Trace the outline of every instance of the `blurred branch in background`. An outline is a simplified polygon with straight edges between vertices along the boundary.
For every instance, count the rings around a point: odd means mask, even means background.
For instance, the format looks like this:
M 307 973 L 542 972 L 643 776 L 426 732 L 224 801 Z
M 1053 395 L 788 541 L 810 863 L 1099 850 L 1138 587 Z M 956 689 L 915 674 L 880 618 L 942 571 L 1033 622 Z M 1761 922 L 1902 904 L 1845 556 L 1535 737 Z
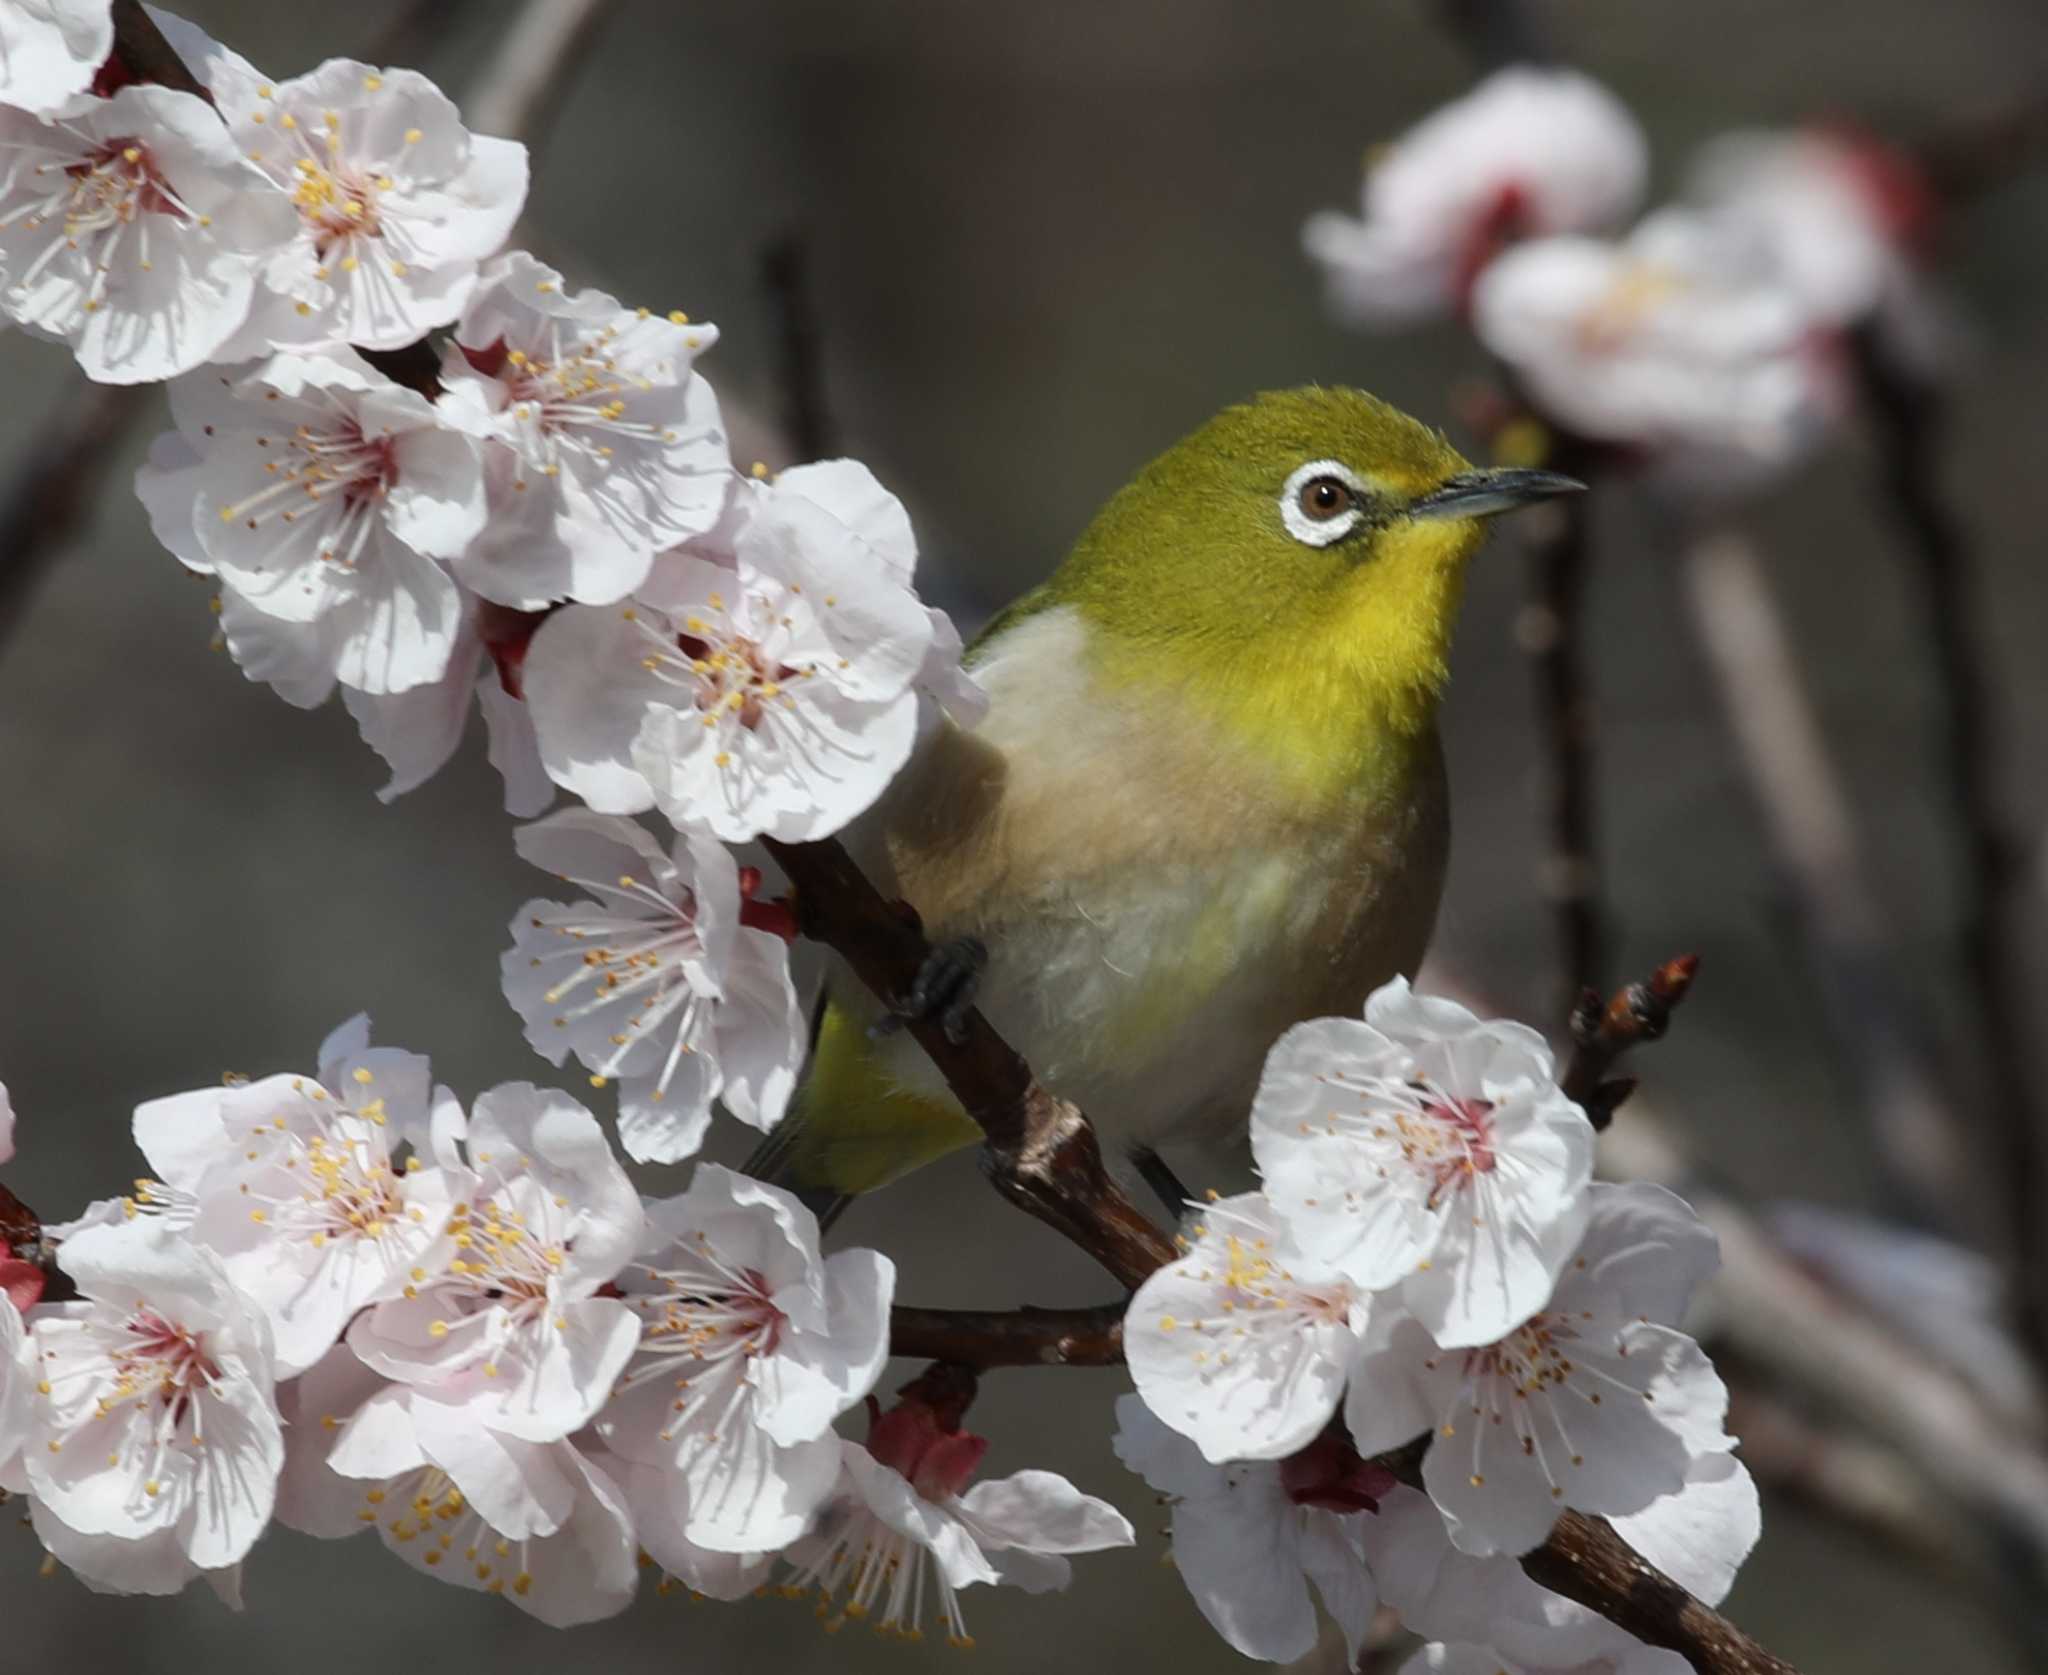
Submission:
M 1867 1115 L 1895 1214 L 1967 1239 L 1979 1237 L 1975 1211 L 1987 1184 L 1972 1158 L 1964 1116 L 1943 1093 L 1947 1085 L 1898 988 L 1881 906 L 1869 881 L 1848 795 L 1832 762 L 1759 557 L 1743 537 L 1722 533 L 1692 543 L 1683 554 L 1685 597 L 1745 773 L 1765 825 L 1842 1067 L 1853 1080 L 1856 1107 Z
M 1909 1332 L 1909 1322 L 1880 1319 L 1787 1258 L 1751 1212 L 1696 1171 L 1670 1136 L 1679 1124 L 1662 1121 L 1640 1097 L 1603 1142 L 1602 1167 L 1612 1178 L 1654 1181 L 1686 1196 L 1721 1241 L 1722 1266 L 1710 1293 L 1716 1314 L 1700 1324 L 1701 1339 L 1725 1345 L 1774 1388 L 1820 1416 L 1830 1436 L 1852 1426 L 1896 1452 L 1972 1526 L 1985 1532 L 1996 1559 L 2006 1620 L 2033 1667 L 2048 1650 L 2048 1457 L 2042 1449 L 2038 1414 L 2030 1425 L 1991 1407 L 1980 1392 Z M 1834 1507 L 1853 1525 L 1866 1521 L 1867 1506 Z M 1810 1475 L 1798 1486 L 1811 1494 L 1827 1481 Z
M 1563 1012 L 1587 990 L 1604 993 L 1608 947 L 1597 851 L 1596 776 L 1597 711 L 1587 672 L 1582 618 L 1591 568 L 1591 497 L 1570 496 L 1536 510 L 1549 521 L 1529 534 L 1529 595 L 1517 624 L 1517 640 L 1532 661 L 1542 755 L 1545 848 L 1538 864 L 1538 885 L 1555 912 L 1561 964 L 1559 990 L 1549 1011 Z M 1561 441 L 1547 467 L 1585 479 L 1590 467 L 1589 450 Z
M 808 251 L 800 235 L 792 230 L 770 243 L 761 257 L 762 281 L 778 311 L 780 364 L 778 381 L 785 407 L 780 419 L 800 462 L 829 459 L 837 452 L 836 437 L 824 396 L 819 327 L 810 287 Z
M 146 414 L 160 411 L 151 386 L 83 385 L 70 388 L 37 432 L 38 440 L 0 490 L 0 648 L 20 623 L 43 574 L 87 520 L 110 468 L 123 456 L 125 439 Z M 497 53 L 475 78 L 466 102 L 471 123 L 480 131 L 540 144 L 560 95 L 611 0 L 530 0 L 501 39 Z M 378 64 L 421 56 L 456 28 L 471 0 L 412 0 L 364 45 L 364 56 Z M 139 5 L 115 5 L 117 53 L 145 78 L 206 96 Z
M 2048 1175 L 2043 1159 L 2043 1115 L 2027 1065 L 2028 974 L 2021 944 L 2027 919 L 2022 853 L 2004 826 L 1996 772 L 2003 735 L 1991 656 L 1984 637 L 1975 558 L 1961 520 L 1942 493 L 1940 451 L 1944 412 L 1939 390 L 1867 328 L 1857 339 L 1857 360 L 1865 403 L 1879 442 L 1882 484 L 1919 570 L 1942 715 L 1937 738 L 1960 858 L 1960 929 L 1970 1008 L 1984 1050 L 1988 1155 L 2002 1185 L 2006 1247 L 2012 1255 L 2016 1303 L 2022 1330 L 2038 1361 L 2048 1366 L 2048 1217 L 2040 1212 Z

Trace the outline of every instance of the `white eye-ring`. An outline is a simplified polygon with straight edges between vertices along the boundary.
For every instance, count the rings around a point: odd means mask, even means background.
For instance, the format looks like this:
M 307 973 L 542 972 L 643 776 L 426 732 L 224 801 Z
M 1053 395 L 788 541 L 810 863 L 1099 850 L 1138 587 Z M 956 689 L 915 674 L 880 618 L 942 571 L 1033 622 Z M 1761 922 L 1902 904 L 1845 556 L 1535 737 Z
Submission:
M 1289 475 L 1278 498 L 1279 511 L 1288 533 L 1300 543 L 1321 549 L 1347 537 L 1364 520 L 1370 495 L 1362 480 L 1341 462 L 1325 459 L 1302 464 Z

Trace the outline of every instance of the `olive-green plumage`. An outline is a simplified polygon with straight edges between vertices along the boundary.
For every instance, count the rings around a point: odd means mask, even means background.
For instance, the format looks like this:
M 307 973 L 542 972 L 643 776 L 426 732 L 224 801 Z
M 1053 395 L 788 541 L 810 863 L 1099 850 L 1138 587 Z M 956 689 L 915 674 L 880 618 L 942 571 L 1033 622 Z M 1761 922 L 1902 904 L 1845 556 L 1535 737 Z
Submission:
M 1441 436 L 1358 390 L 1313 388 L 1270 394 L 1225 411 L 1145 467 L 1101 510 L 1052 579 L 996 616 L 968 657 L 992 704 L 972 733 L 943 723 L 848 840 L 881 888 L 914 904 L 934 941 L 974 935 L 990 952 L 977 1003 L 1054 1090 L 1078 1101 L 1113 1144 L 1217 1140 L 1242 1127 L 1266 1048 L 1293 1021 L 1357 1010 L 1373 987 L 1418 963 L 1434 920 L 1448 841 L 1446 786 L 1434 723 L 1466 562 L 1482 538 L 1477 516 L 1567 485 L 1528 473 L 1476 473 Z M 907 1036 L 868 1040 L 877 1007 L 851 979 L 834 979 L 806 1087 L 760 1161 L 793 1185 L 842 1194 L 869 1190 L 977 1136 Z

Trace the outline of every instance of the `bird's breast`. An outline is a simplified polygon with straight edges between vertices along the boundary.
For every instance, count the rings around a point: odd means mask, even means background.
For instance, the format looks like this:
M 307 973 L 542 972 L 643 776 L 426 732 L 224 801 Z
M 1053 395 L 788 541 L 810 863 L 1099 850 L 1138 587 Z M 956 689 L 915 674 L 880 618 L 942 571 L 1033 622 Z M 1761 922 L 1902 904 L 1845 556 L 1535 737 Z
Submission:
M 860 832 L 860 857 L 921 913 L 931 936 L 978 935 L 991 951 L 980 997 L 984 1010 L 1052 1088 L 1072 1098 L 1126 1144 L 1241 1124 L 1267 1048 L 1289 1023 L 1330 1012 L 1355 1012 L 1372 987 L 1418 962 L 1433 922 L 1447 845 L 1445 781 L 1433 733 L 1399 759 L 1366 761 L 1348 794 L 1308 805 L 1250 752 L 1166 694 L 1099 679 L 1085 623 L 1058 609 L 1019 623 L 975 670 L 992 697 L 989 716 L 973 734 L 942 727 Z

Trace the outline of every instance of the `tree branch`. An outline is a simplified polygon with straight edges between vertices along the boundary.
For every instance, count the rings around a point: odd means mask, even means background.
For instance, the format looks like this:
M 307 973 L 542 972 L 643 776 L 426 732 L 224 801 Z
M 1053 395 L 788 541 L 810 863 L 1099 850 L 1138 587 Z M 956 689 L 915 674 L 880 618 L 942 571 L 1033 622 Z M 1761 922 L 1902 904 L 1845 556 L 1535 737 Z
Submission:
M 1597 717 L 1586 669 L 1583 627 L 1584 596 L 1590 572 L 1590 496 L 1571 496 L 1552 504 L 1530 538 L 1528 599 L 1518 625 L 1518 638 L 1531 661 L 1543 747 L 1546 850 L 1539 863 L 1538 882 L 1556 917 L 1565 998 L 1603 987 L 1607 952 L 1597 848 L 1595 741 Z M 1562 440 L 1550 465 L 1569 474 L 1588 479 L 1590 462 L 1583 446 Z
M 2048 1187 L 2048 1139 L 2029 1061 L 2028 1037 L 2033 1021 L 2026 963 L 2017 933 L 2025 919 L 2018 900 L 2023 865 L 1999 814 L 1996 767 L 2000 742 L 1990 658 L 1981 640 L 1976 563 L 1966 531 L 1943 494 L 1939 478 L 1940 396 L 1931 383 L 1900 362 L 1870 326 L 1856 335 L 1857 366 L 1882 457 L 1881 481 L 1918 569 L 1935 661 L 1941 723 L 1938 749 L 1964 865 L 1960 870 L 1963 959 L 1989 1083 L 1987 1142 L 2004 1195 L 2004 1234 L 2013 1257 L 2022 1331 L 2038 1362 L 2048 1366 L 2048 1219 L 2038 1214 L 2041 1195 Z
M 950 1362 L 984 1370 L 995 1367 L 1052 1365 L 1105 1366 L 1123 1363 L 1123 1320 L 1127 1303 L 1119 1302 L 1078 1309 L 1041 1309 L 1028 1306 L 1012 1311 L 950 1310 L 897 1306 L 891 1312 L 890 1350 L 893 1355 Z

